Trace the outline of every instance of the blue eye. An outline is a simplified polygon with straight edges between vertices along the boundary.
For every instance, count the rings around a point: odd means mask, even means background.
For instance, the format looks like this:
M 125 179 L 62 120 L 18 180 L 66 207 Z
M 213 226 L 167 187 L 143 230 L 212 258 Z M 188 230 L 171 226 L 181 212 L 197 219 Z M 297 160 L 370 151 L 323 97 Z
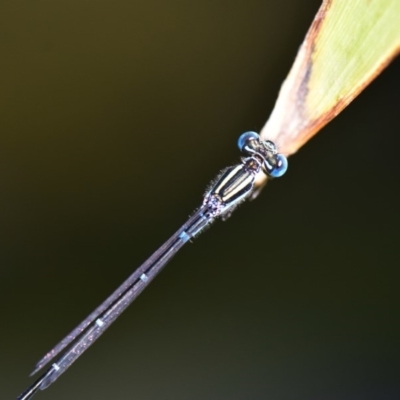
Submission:
M 271 177 L 276 178 L 280 177 L 286 173 L 288 167 L 288 163 L 287 159 L 284 155 L 280 154 L 277 154 L 277 163 L 275 167 L 270 173 Z
M 250 131 L 243 133 L 239 138 L 237 143 L 239 150 L 243 151 L 243 149 L 250 139 L 251 140 L 259 140 L 259 136 L 256 132 Z

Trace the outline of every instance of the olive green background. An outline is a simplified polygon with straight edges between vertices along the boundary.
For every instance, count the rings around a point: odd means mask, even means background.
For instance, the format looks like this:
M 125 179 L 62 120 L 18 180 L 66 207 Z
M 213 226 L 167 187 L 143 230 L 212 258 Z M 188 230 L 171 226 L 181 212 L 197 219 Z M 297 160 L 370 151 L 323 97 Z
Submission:
M 13 399 L 33 381 L 27 377 L 35 362 L 95 307 L 183 222 L 199 204 L 206 185 L 222 168 L 238 161 L 237 138 L 242 131 L 261 129 L 271 111 L 279 89 L 320 2 L 295 0 L 201 1 L 24 1 L 3 1 L 0 5 L 0 315 L 0 399 Z M 187 246 L 103 337 L 50 388 L 38 395 L 36 399 L 157 400 L 179 399 L 358 400 L 400 398 L 400 296 L 399 292 L 400 170 L 400 63 L 398 59 L 343 113 L 290 160 L 288 175 L 269 184 L 257 200 L 242 206 L 226 223 L 217 223 L 193 244 Z

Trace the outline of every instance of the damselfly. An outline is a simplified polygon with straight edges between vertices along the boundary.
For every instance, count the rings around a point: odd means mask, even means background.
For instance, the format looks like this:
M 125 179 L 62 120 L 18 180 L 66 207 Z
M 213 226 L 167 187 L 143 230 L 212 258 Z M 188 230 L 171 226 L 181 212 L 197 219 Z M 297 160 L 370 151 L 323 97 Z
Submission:
M 275 144 L 270 141 L 262 141 L 256 132 L 246 132 L 239 137 L 238 146 L 243 155 L 239 164 L 227 168 L 220 173 L 205 195 L 202 204 L 179 230 L 175 233 L 157 250 L 113 293 L 83 321 L 37 363 L 33 375 L 53 360 L 51 365 L 43 375 L 26 391 L 18 397 L 18 400 L 28 400 L 39 390 L 44 390 L 50 385 L 78 359 L 83 352 L 98 339 L 101 335 L 138 296 L 185 243 L 195 238 L 218 217 L 227 218 L 238 205 L 254 193 L 256 176 L 261 173 L 273 178 L 282 176 L 287 171 L 287 162 L 286 157 L 278 153 Z M 60 357 L 53 361 L 58 356 Z

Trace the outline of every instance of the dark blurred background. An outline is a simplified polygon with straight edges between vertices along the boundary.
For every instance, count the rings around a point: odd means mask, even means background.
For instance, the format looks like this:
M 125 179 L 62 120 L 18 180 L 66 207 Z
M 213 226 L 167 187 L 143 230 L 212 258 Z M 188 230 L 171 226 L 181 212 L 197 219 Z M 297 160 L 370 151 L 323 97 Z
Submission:
M 281 0 L 217 1 L 25 1 L 4 1 L 0 7 L 1 82 L 0 87 L 0 231 L 1 243 L 0 292 L 0 399 L 13 399 L 33 381 L 27 377 L 35 362 L 95 307 L 185 221 L 186 217 L 199 205 L 206 185 L 221 169 L 239 160 L 236 139 L 242 131 L 260 129 L 266 120 L 320 1 Z M 400 142 L 400 63 L 398 59 L 344 112 L 292 158 L 287 176 L 269 184 L 257 200 L 242 206 L 226 223 L 218 223 L 192 245 L 187 246 L 114 326 L 52 387 L 38 395 L 37 399 L 160 400 L 177 399 L 281 399 L 400 399 L 399 246 L 400 164 L 398 153 Z

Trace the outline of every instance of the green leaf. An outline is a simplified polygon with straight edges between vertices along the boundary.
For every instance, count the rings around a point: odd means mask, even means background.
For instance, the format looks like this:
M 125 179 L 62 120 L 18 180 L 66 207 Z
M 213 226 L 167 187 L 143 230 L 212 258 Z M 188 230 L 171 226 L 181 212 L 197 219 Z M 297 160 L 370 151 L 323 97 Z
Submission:
M 290 156 L 296 151 L 350 103 L 388 64 L 396 56 L 400 49 L 400 0 L 325 0 L 315 18 L 298 53 L 293 66 L 282 87 L 270 118 L 261 132 L 261 137 L 273 140 L 278 144 L 280 152 Z

